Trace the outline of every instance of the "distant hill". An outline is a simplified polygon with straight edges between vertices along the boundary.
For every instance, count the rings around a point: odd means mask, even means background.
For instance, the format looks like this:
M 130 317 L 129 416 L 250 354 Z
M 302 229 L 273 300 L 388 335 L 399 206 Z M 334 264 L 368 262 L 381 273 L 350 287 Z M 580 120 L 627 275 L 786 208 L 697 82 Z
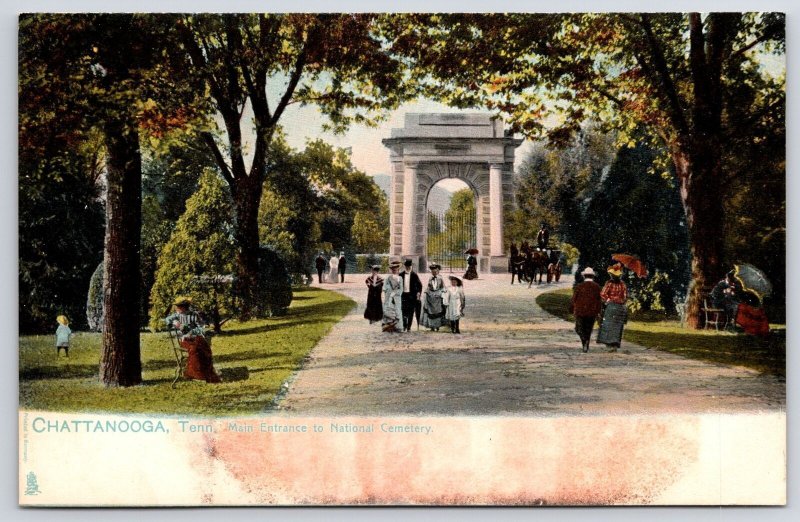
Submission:
M 445 212 L 449 207 L 453 193 L 445 188 L 438 185 L 432 188 L 428 200 L 428 209 L 436 213 L 441 212 Z M 373 176 L 373 180 L 384 192 L 388 198 L 390 190 L 391 175 L 378 174 Z

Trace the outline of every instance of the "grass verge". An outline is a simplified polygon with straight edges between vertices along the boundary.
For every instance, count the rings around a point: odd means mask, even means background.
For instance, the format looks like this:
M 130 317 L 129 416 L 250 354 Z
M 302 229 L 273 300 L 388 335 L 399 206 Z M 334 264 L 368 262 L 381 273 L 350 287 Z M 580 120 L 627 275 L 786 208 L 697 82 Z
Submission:
M 762 340 L 752 336 L 711 330 L 693 330 L 681 327 L 679 321 L 663 317 L 658 320 L 651 313 L 646 315 L 632 315 L 626 325 L 623 335 L 623 340 L 649 348 L 660 350 L 690 358 L 728 365 L 743 366 L 768 374 L 776 375 L 785 378 L 786 368 L 786 360 L 785 325 L 777 325 L 777 330 L 771 333 L 768 339 Z M 538 295 L 536 301 L 544 310 L 556 316 L 569 321 L 574 321 L 574 317 L 569 313 L 569 307 L 572 289 L 562 289 Z
M 294 299 L 286 316 L 243 322 L 228 322 L 223 333 L 212 339 L 215 367 L 227 381 L 216 385 L 195 381 L 179 380 L 176 389 L 170 388 L 176 366 L 167 333 L 142 333 L 141 339 L 144 385 L 126 388 L 105 388 L 99 383 L 98 370 L 101 342 L 100 333 L 79 332 L 72 340 L 69 359 L 55 357 L 54 336 L 24 336 L 19 339 L 19 403 L 21 408 L 74 412 L 148 413 L 212 415 L 253 414 L 269 409 L 282 385 L 301 364 L 308 353 L 355 304 L 351 299 L 334 292 L 312 288 L 294 290 Z

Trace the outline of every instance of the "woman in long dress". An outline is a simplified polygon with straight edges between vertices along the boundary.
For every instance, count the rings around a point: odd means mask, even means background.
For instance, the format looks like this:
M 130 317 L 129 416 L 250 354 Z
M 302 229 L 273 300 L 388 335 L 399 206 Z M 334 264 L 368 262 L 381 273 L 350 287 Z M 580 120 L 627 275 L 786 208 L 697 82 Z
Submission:
M 423 300 L 423 307 L 421 325 L 429 328 L 434 331 L 438 331 L 444 323 L 445 308 L 442 299 L 442 295 L 445 290 L 444 280 L 439 274 L 441 266 L 437 264 L 433 264 L 429 266 L 431 273 L 431 277 L 425 289 L 425 296 Z
M 627 299 L 627 287 L 621 280 L 622 268 L 620 264 L 616 264 L 608 268 L 608 272 L 611 278 L 604 286 L 600 295 L 605 306 L 598 334 L 597 341 L 610 347 L 610 352 L 616 352 L 620 346 L 624 325 L 627 320 L 627 308 L 625 304 Z
M 382 319 L 383 313 L 382 295 L 384 280 L 378 274 L 380 268 L 379 264 L 372 267 L 372 274 L 366 278 L 366 284 L 368 288 L 367 304 L 364 314 L 365 319 L 368 319 L 371 324 Z
M 383 286 L 384 299 L 383 304 L 382 330 L 385 332 L 396 332 L 402 330 L 402 315 L 401 298 L 403 290 L 403 281 L 399 274 L 400 262 L 397 261 L 390 264 L 390 268 L 391 274 L 385 278 Z
M 463 289 L 462 281 L 457 276 L 449 276 L 450 286 L 445 289 L 442 295 L 443 302 L 446 307 L 445 318 L 449 323 L 451 328 L 451 333 L 460 334 L 460 319 L 463 315 L 465 304 L 465 295 Z
M 328 282 L 334 283 L 338 283 L 338 269 L 339 259 L 334 255 L 332 255 L 329 261 L 330 269 L 329 273 Z
M 467 260 L 468 269 L 464 275 L 464 279 L 471 280 L 478 278 L 478 274 L 476 268 L 477 264 L 477 260 L 474 255 L 470 254 Z

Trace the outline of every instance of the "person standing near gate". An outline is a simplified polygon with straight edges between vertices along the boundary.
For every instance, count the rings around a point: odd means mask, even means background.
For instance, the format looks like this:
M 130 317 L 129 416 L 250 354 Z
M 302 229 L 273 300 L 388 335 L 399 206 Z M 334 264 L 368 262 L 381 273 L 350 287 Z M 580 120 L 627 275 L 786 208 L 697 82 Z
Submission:
M 419 317 L 420 301 L 422 289 L 422 283 L 417 273 L 412 270 L 413 263 L 411 259 L 406 259 L 404 263 L 405 270 L 400 274 L 403 281 L 402 305 L 403 327 L 404 331 L 410 331 L 415 312 L 417 315 L 417 320 L 419 323 Z
M 581 340 L 583 352 L 588 352 L 589 348 L 592 330 L 602 305 L 600 286 L 594 281 L 595 273 L 591 267 L 588 267 L 583 270 L 582 275 L 585 280 L 574 287 L 569 310 L 575 317 L 575 330 Z
M 323 274 L 325 270 L 327 265 L 327 261 L 321 251 L 316 259 L 315 264 L 318 274 L 318 280 L 320 284 L 323 282 Z
M 341 283 L 345 283 L 345 275 L 347 264 L 345 253 L 342 251 L 340 254 L 338 266 L 339 272 L 341 279 Z
M 627 309 L 625 304 L 627 299 L 627 286 L 621 281 L 622 267 L 619 263 L 608 268 L 608 272 L 611 278 L 605 285 L 600 294 L 605 307 L 597 341 L 610 347 L 610 352 L 616 352 L 620 346 L 624 324 L 627 320 Z

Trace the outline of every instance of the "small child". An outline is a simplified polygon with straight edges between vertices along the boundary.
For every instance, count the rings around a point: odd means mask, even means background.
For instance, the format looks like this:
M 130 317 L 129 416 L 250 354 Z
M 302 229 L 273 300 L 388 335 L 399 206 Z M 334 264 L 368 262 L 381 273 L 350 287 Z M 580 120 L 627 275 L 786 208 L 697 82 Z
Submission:
M 69 356 L 69 343 L 71 335 L 71 331 L 68 326 L 69 322 L 66 316 L 60 314 L 57 318 L 58 325 L 56 332 L 56 338 L 57 358 L 60 354 L 60 351 L 63 347 L 67 359 Z
M 465 304 L 465 296 L 461 279 L 455 276 L 449 276 L 450 286 L 446 288 L 442 295 L 443 304 L 446 306 L 445 319 L 449 321 L 452 333 L 457 334 L 461 334 L 459 324 L 460 319 L 463 315 Z

